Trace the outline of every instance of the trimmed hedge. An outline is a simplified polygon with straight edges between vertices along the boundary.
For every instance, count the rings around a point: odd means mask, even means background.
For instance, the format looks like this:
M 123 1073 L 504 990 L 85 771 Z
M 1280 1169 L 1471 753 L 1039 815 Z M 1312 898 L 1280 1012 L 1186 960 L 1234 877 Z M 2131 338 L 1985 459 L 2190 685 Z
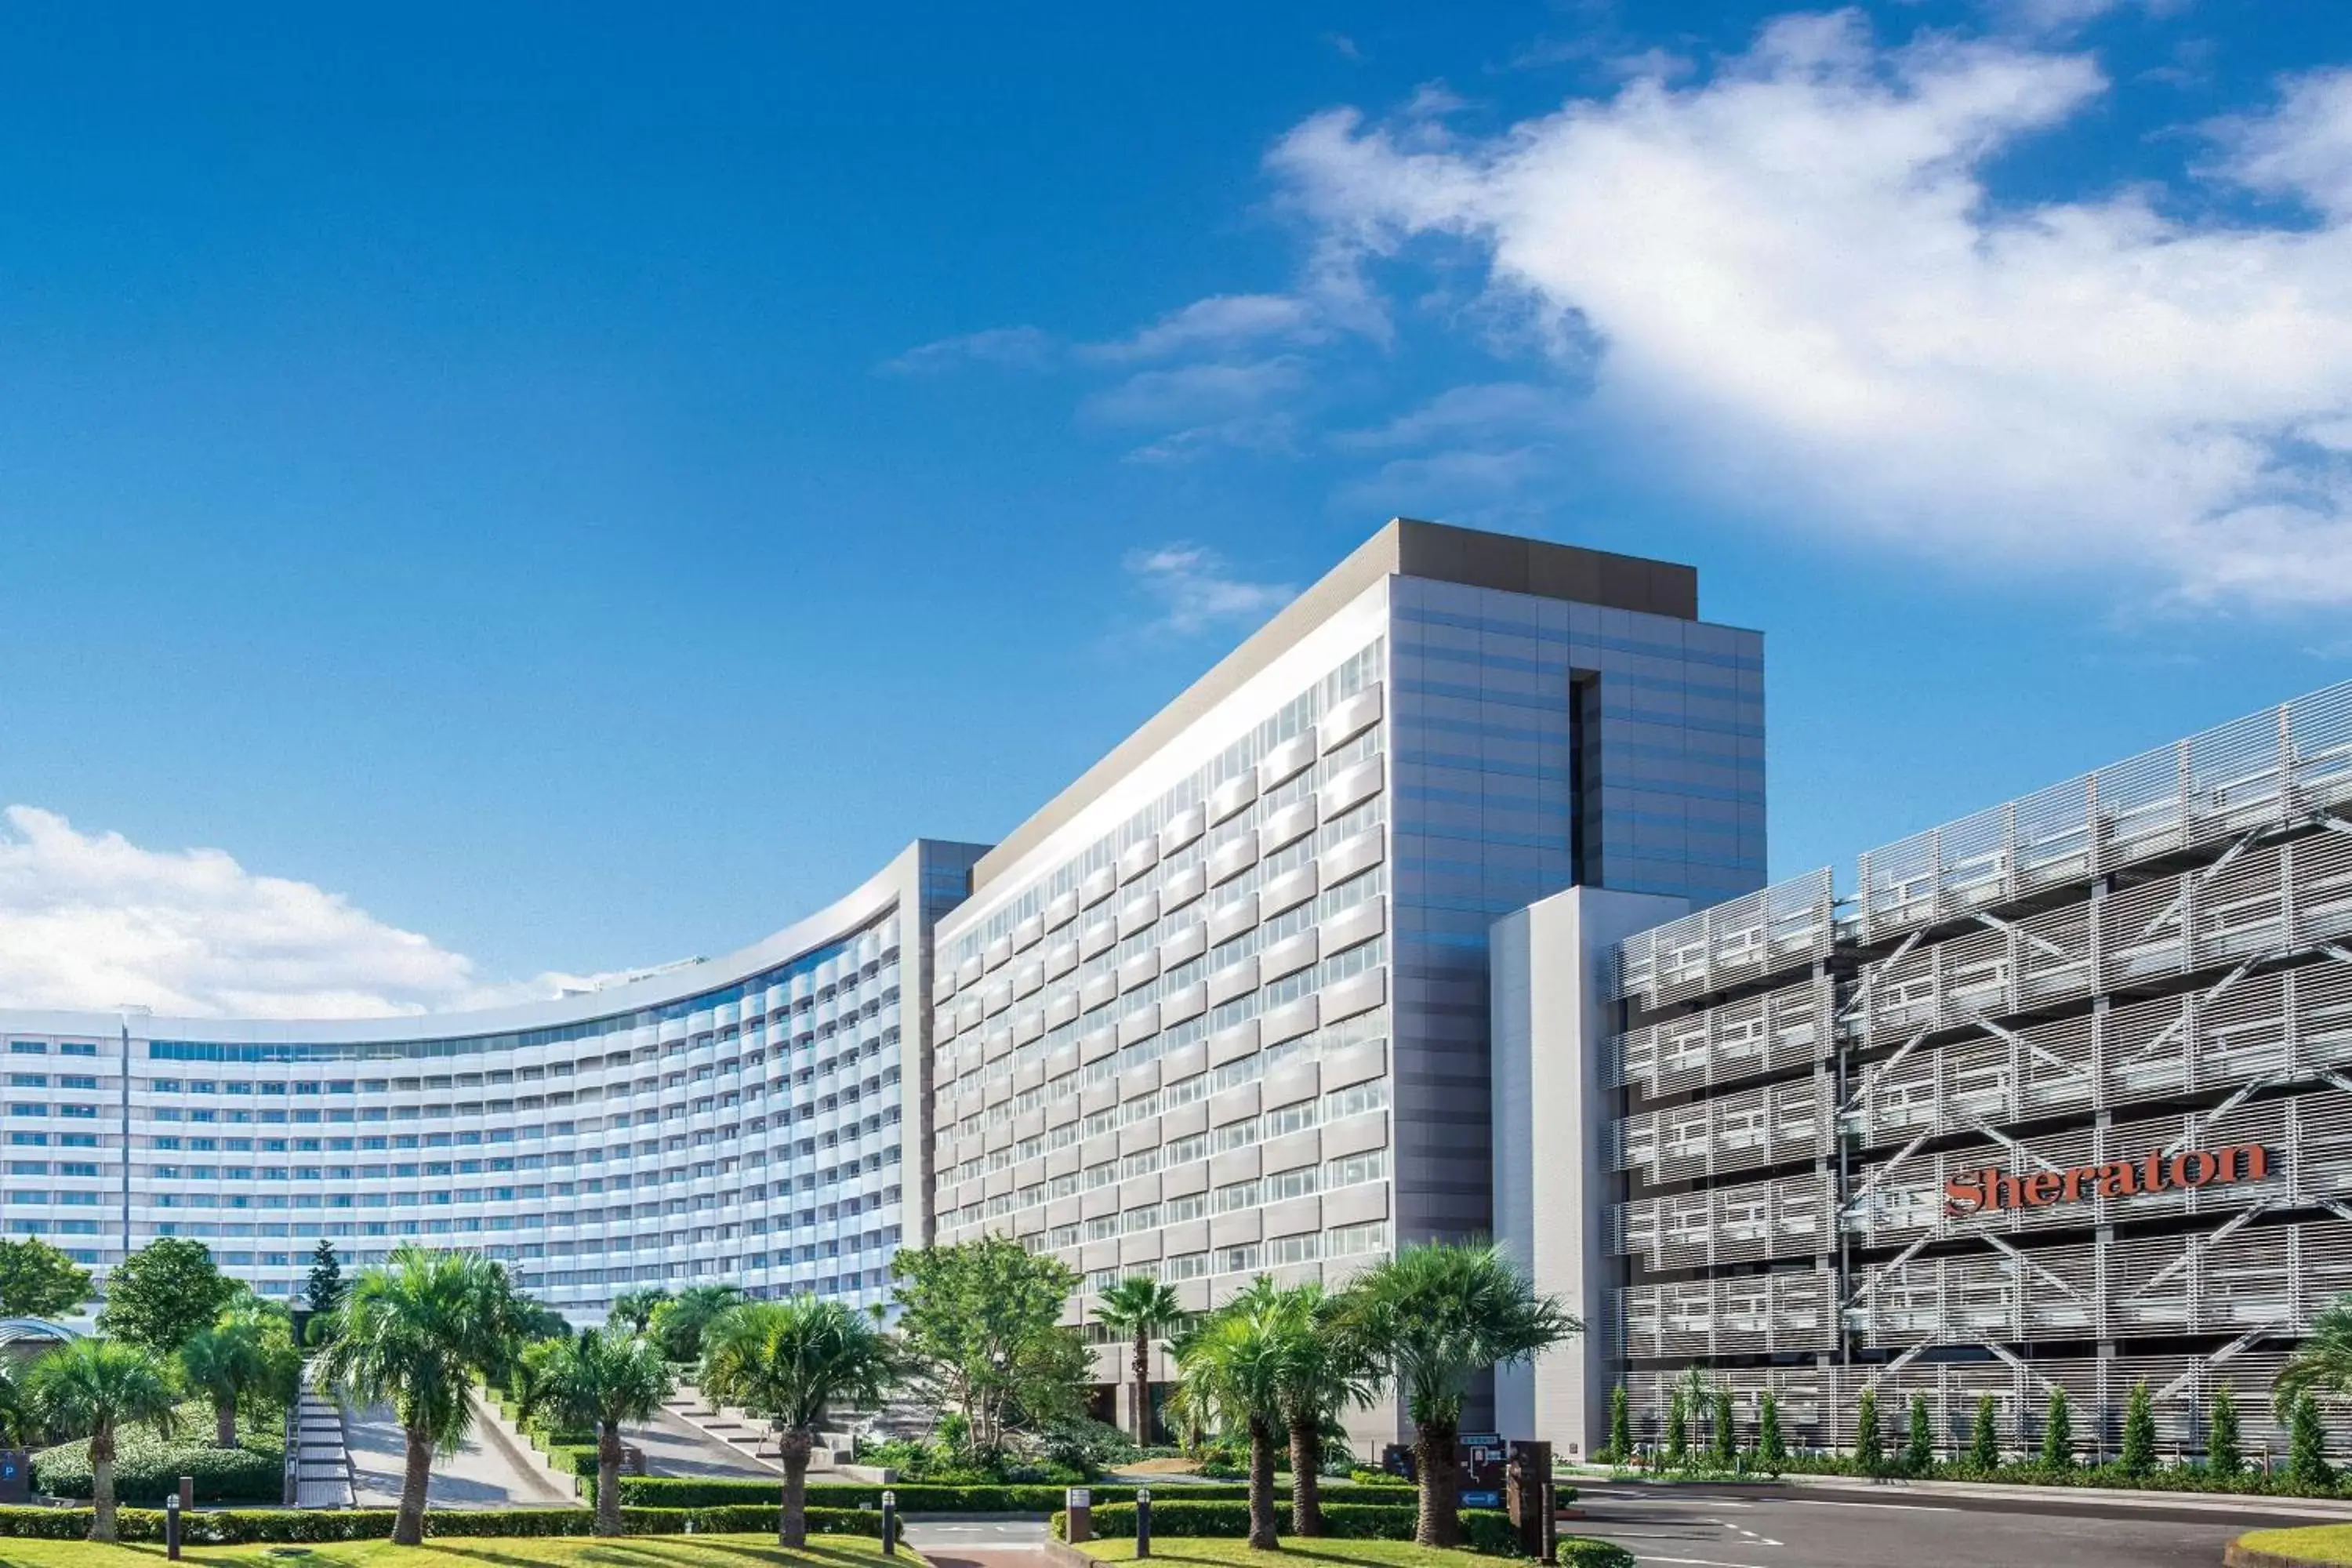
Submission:
M 174 1491 L 181 1476 L 193 1477 L 197 1502 L 280 1502 L 285 1462 L 282 1444 L 243 1432 L 239 1448 L 226 1449 L 210 1446 L 214 1428 L 211 1408 L 205 1406 L 201 1423 L 184 1426 L 182 1436 L 167 1442 L 144 1425 L 120 1429 L 114 1486 L 118 1499 L 160 1500 Z M 37 1451 L 32 1458 L 35 1489 L 56 1497 L 89 1498 L 95 1489 L 87 1438 Z
M 1155 1499 L 1152 1512 L 1153 1535 L 1243 1539 L 1248 1534 L 1249 1521 L 1247 1502 L 1160 1501 Z M 1326 1502 L 1322 1508 L 1327 1539 L 1412 1540 L 1419 1519 L 1416 1505 Z M 1519 1556 L 1517 1535 L 1506 1514 L 1488 1510 L 1464 1510 L 1460 1515 L 1464 1546 L 1477 1553 L 1507 1557 Z M 1572 1568 L 1633 1568 L 1636 1560 L 1621 1546 L 1590 1538 L 1563 1536 L 1557 1539 L 1559 1562 Z M 1133 1504 L 1097 1504 L 1091 1509 L 1094 1532 L 1098 1539 L 1132 1539 L 1136 1528 Z M 1056 1541 L 1067 1539 L 1067 1512 L 1059 1510 L 1052 1516 L 1051 1533 Z M 1277 1513 L 1277 1530 L 1289 1535 L 1287 1510 Z
M 805 1489 L 809 1503 L 837 1507 L 878 1510 L 883 1491 L 893 1491 L 903 1512 L 1049 1512 L 1065 1506 L 1066 1487 L 1033 1484 L 969 1485 L 903 1483 L 887 1486 L 838 1482 L 810 1482 Z M 782 1479 L 741 1479 L 624 1476 L 620 1483 L 623 1506 L 688 1508 L 747 1503 L 775 1504 Z M 1180 1484 L 1155 1489 L 1156 1500 L 1192 1502 L 1246 1500 L 1245 1486 Z M 1130 1503 L 1139 1487 L 1131 1484 L 1089 1486 L 1095 1503 Z M 1276 1488 L 1276 1496 L 1286 1503 L 1290 1495 L 1288 1488 Z
M 279 1509 L 201 1511 L 184 1517 L 185 1538 L 194 1543 L 307 1542 L 389 1539 L 397 1510 L 383 1509 L 294 1510 Z M 594 1513 L 587 1509 L 536 1509 L 532 1510 L 429 1510 L 425 1521 L 426 1536 L 457 1537 L 586 1536 L 594 1534 Z M 683 1534 L 690 1524 L 696 1533 L 774 1533 L 781 1508 L 772 1504 L 696 1509 L 622 1509 L 623 1531 L 633 1535 Z M 79 1540 L 88 1536 L 93 1510 L 0 1507 L 0 1537 Z M 810 1533 L 879 1538 L 881 1519 L 877 1511 L 810 1507 L 806 1513 Z M 165 1514 L 158 1510 L 126 1508 L 118 1510 L 118 1531 L 126 1542 L 163 1540 Z

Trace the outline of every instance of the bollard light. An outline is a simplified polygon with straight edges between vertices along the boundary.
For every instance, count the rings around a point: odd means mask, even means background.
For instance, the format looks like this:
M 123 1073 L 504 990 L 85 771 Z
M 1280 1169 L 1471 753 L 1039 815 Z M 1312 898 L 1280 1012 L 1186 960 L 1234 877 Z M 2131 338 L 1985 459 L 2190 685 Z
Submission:
M 1139 1559 L 1150 1557 L 1151 1553 L 1151 1498 L 1149 1487 L 1139 1487 L 1135 1497 L 1136 1517 L 1136 1555 Z
M 167 1560 L 179 1561 L 182 1554 L 182 1523 L 181 1504 L 179 1495 L 175 1492 L 167 1497 L 165 1510 L 165 1527 Z
M 881 1531 L 882 1550 L 885 1555 L 895 1556 L 898 1538 L 898 1521 L 895 1490 L 884 1490 L 881 1495 Z

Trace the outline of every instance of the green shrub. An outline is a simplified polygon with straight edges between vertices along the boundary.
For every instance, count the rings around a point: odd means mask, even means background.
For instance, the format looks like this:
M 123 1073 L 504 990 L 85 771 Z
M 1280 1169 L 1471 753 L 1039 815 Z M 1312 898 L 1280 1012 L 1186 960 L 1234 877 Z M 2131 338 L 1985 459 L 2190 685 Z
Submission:
M 900 1483 L 887 1487 L 864 1483 L 811 1482 L 805 1489 L 809 1504 L 878 1510 L 883 1491 L 894 1492 L 898 1509 L 907 1513 L 1047 1512 L 1065 1506 L 1066 1488 L 1034 1484 L 950 1485 Z M 747 1504 L 777 1504 L 782 1478 L 773 1480 L 624 1476 L 620 1483 L 624 1507 L 689 1508 Z M 1188 1485 L 1159 1488 L 1154 1496 L 1160 1501 L 1246 1500 L 1245 1486 Z M 1133 1484 L 1089 1487 L 1097 1504 L 1131 1502 L 1137 1489 Z M 1277 1487 L 1276 1497 L 1286 1503 L 1289 1489 Z
M 1384 1471 L 1358 1467 L 1349 1471 L 1350 1479 L 1360 1486 L 1408 1490 L 1416 1490 L 1414 1482 L 1405 1478 L 1395 1476 Z
M 178 1436 L 166 1440 L 144 1425 L 127 1426 L 117 1433 L 116 1497 L 131 1501 L 159 1500 L 176 1489 L 179 1477 L 193 1477 L 198 1502 L 281 1501 L 285 1459 L 281 1436 L 241 1431 L 239 1448 L 225 1449 L 210 1446 L 215 1421 L 210 1405 L 199 1402 L 180 1406 Z M 55 1497 L 89 1498 L 94 1488 L 87 1438 L 41 1450 L 32 1458 L 35 1489 Z
M 387 1539 L 393 1531 L 394 1510 L 203 1510 L 183 1520 L 188 1541 L 201 1544 L 333 1542 Z M 442 1537 L 499 1537 L 581 1536 L 593 1534 L 593 1510 L 575 1508 L 431 1511 L 426 1514 L 425 1533 Z M 690 1522 L 696 1533 L 772 1533 L 778 1527 L 779 1506 L 772 1503 L 696 1509 L 623 1509 L 623 1529 L 629 1535 L 685 1533 Z M 89 1531 L 92 1510 L 0 1507 L 0 1537 L 82 1539 Z M 869 1510 L 809 1508 L 808 1527 L 812 1533 L 879 1537 L 879 1514 Z M 123 1508 L 117 1518 L 124 1541 L 161 1541 L 165 1515 L 159 1510 Z

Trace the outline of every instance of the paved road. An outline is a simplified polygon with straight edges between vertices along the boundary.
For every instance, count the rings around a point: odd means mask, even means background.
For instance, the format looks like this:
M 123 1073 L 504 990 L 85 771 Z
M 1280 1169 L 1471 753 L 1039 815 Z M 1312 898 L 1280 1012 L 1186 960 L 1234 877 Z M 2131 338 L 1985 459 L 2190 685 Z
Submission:
M 428 1485 L 428 1502 L 437 1507 L 482 1508 L 551 1506 L 574 1502 L 543 1474 L 511 1461 L 478 1423 L 459 1448 L 437 1456 Z M 389 1507 L 398 1502 L 404 1464 L 404 1438 L 389 1408 L 379 1406 L 369 1410 L 346 1412 L 346 1428 L 359 1507 Z
M 1046 1520 L 1040 1518 L 996 1520 L 908 1521 L 905 1527 L 905 1541 L 939 1568 L 1040 1568 L 1042 1547 L 1049 1532 Z
M 1706 1492 L 1702 1489 L 1612 1488 L 1603 1484 L 1580 1488 L 1587 1519 L 1562 1529 L 1614 1541 L 1634 1552 L 1640 1563 L 1665 1568 L 2218 1568 L 2225 1543 L 2248 1530 L 2296 1521 L 2095 1506 L 2068 1507 L 1945 1498 L 1932 1502 L 1906 1500 L 1900 1494 L 1857 1500 Z

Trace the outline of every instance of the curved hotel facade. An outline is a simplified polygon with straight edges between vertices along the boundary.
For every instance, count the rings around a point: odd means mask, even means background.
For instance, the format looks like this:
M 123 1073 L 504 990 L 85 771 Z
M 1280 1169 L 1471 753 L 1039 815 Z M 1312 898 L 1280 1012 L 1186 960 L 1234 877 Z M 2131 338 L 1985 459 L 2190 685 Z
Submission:
M 583 1317 L 634 1286 L 733 1280 L 771 1294 L 813 1289 L 864 1304 L 886 1300 L 889 1256 L 925 1231 L 919 1154 L 925 1060 L 912 1005 L 928 974 L 929 922 L 961 898 L 978 847 L 918 841 L 861 889 L 746 951 L 584 995 L 475 1015 L 301 1023 L 5 1012 L 6 1179 L 0 1207 L 7 1235 L 42 1235 L 100 1271 L 160 1236 L 203 1239 L 227 1271 L 276 1296 L 299 1290 L 317 1238 L 331 1238 L 347 1263 L 378 1262 L 400 1241 L 478 1248 L 507 1262 L 545 1300 Z

